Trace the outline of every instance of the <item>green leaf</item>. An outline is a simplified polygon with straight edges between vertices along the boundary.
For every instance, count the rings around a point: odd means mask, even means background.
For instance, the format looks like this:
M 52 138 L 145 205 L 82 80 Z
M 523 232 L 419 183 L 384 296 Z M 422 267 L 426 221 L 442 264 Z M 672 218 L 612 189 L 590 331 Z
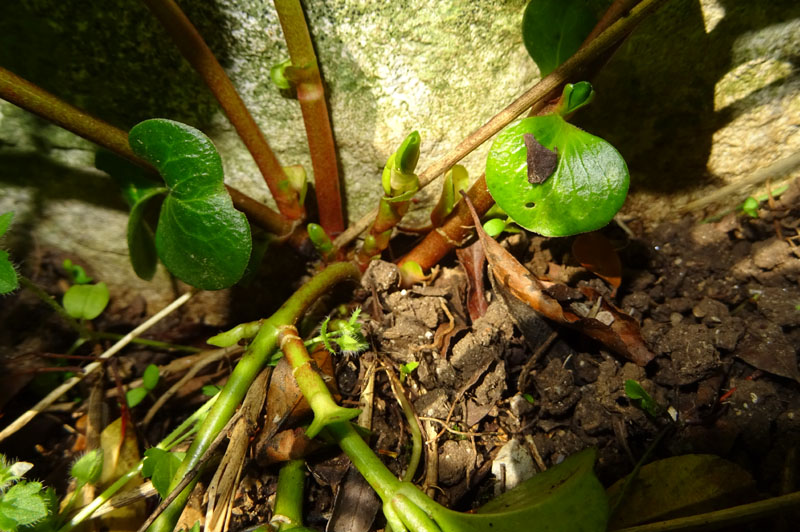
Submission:
M 400 370 L 401 374 L 407 375 L 411 373 L 419 366 L 419 362 L 415 361 L 414 361 L 407 363 L 400 366 Z
M 564 117 L 575 112 L 582 107 L 589 104 L 593 99 L 595 94 L 592 85 L 588 82 L 583 81 L 575 84 L 566 84 L 562 92 L 562 96 L 556 109 L 556 113 Z
M 334 250 L 334 246 L 330 238 L 320 224 L 312 223 L 307 224 L 307 232 L 312 243 L 319 254 L 324 257 Z
M 652 417 L 657 417 L 663 408 L 651 397 L 637 381 L 629 379 L 624 382 L 624 388 L 626 396 L 639 408 L 644 411 Z
M 62 264 L 74 284 L 89 284 L 94 279 L 87 275 L 83 267 L 75 264 L 69 259 L 65 259 Z
M 455 205 L 461 198 L 459 191 L 468 189 L 469 183 L 469 178 L 468 173 L 465 167 L 461 165 L 456 165 L 445 174 L 442 185 L 442 190 L 439 199 L 430 216 L 433 227 L 439 227 L 447 216 L 451 213 Z
M 146 368 L 143 375 L 143 387 L 149 390 L 153 390 L 156 386 L 159 380 L 159 367 L 153 364 L 149 364 Z
M 576 52 L 596 23 L 595 11 L 588 0 L 531 0 L 525 10 L 522 25 L 522 36 L 526 49 L 539 68 L 542 76 L 546 76 Z
M 201 390 L 202 393 L 207 396 L 212 397 L 221 391 L 221 387 L 217 385 L 204 385 Z
M 483 227 L 486 233 L 493 238 L 501 234 L 506 227 L 506 221 L 498 218 L 494 218 L 486 221 L 483 225 Z
M 109 292 L 105 283 L 101 282 L 93 285 L 74 285 L 68 289 L 63 298 L 63 305 L 68 314 L 74 318 L 92 320 L 102 313 L 109 301 Z
M 175 472 L 179 467 L 185 453 L 170 452 L 156 447 L 145 450 L 142 468 L 142 475 L 146 478 L 150 478 L 159 495 L 163 498 L 169 494 L 169 485 Z
M 212 290 L 230 287 L 240 279 L 246 268 L 252 247 L 250 228 L 244 215 L 235 209 L 223 183 L 223 171 L 220 157 L 210 140 L 199 131 L 184 124 L 164 119 L 152 119 L 134 126 L 129 133 L 129 142 L 134 152 L 154 165 L 162 175 L 169 190 L 162 206 L 155 238 L 158 255 L 169 271 L 182 280 L 198 288 Z
M 755 494 L 755 483 L 750 473 L 733 463 L 713 455 L 690 454 L 659 460 L 643 466 L 630 486 L 626 496 L 612 517 L 609 530 L 625 528 L 635 525 L 707 512 L 733 506 Z M 621 495 L 627 476 L 608 488 L 608 497 L 612 502 Z
M 759 201 L 755 198 L 753 196 L 749 196 L 743 203 L 741 207 L 742 211 L 750 217 L 753 218 L 759 218 L 758 211 L 759 205 Z
M 17 273 L 9 259 L 8 253 L 4 250 L 0 250 L 0 294 L 5 294 L 16 290 L 18 286 L 18 280 Z
M 4 235 L 10 226 L 14 213 L 12 212 L 8 212 L 0 215 L 0 238 Z
M 18 286 L 18 280 L 17 273 L 9 259 L 9 254 L 5 251 L 0 249 L 0 294 L 5 294 L 15 290 Z M 10 225 L 14 212 L 9 212 L 0 215 L 0 237 L 4 236 Z
M 414 172 L 419 158 L 421 138 L 418 132 L 414 131 L 408 135 L 395 153 L 390 156 L 384 168 L 382 175 L 382 183 L 386 197 L 393 198 L 397 201 L 404 201 L 408 199 L 419 190 L 418 176 Z
M 104 456 L 102 449 L 94 449 L 81 456 L 73 465 L 70 471 L 70 475 L 78 481 L 80 485 L 90 484 L 96 482 L 102 473 Z
M 48 512 L 46 503 L 41 492 L 43 486 L 37 482 L 21 482 L 14 485 L 0 496 L 0 530 L 14 531 L 17 527 L 32 524 L 46 517 Z
M 289 90 L 291 87 L 291 83 L 286 75 L 286 68 L 292 66 L 291 60 L 288 59 L 280 63 L 273 65 L 270 69 L 270 77 L 273 83 L 281 90 Z
M 515 122 L 500 133 L 490 149 L 486 169 L 486 180 L 490 193 L 497 203 L 518 225 L 545 236 L 565 236 L 595 230 L 607 224 L 622 205 L 626 197 L 629 183 L 629 174 L 623 157 L 607 142 L 567 123 L 560 115 L 547 115 L 528 118 Z M 553 174 L 541 184 L 531 184 L 528 179 L 525 134 L 532 134 L 538 142 L 550 150 L 557 149 L 558 157 L 557 166 Z
M 148 390 L 143 387 L 138 387 L 130 389 L 126 392 L 126 401 L 129 407 L 132 408 L 136 406 L 142 402 L 147 396 Z
M 130 259 L 135 273 L 144 280 L 151 280 L 155 273 L 158 261 L 153 230 L 144 216 L 160 196 L 169 191 L 163 185 L 148 178 L 145 170 L 109 152 L 101 150 L 95 157 L 95 166 L 109 174 L 118 185 L 125 200 L 131 208 L 127 229 L 127 239 Z

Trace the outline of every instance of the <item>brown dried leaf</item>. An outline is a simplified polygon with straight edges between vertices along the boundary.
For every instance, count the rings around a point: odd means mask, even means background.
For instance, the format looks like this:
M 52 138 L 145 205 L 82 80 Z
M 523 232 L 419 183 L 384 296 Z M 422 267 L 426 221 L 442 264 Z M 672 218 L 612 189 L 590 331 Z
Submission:
M 588 300 L 585 306 L 592 308 L 584 316 L 580 316 L 549 295 L 545 290 L 558 290 L 561 285 L 539 280 L 507 251 L 483 231 L 476 213 L 468 198 L 465 198 L 473 217 L 478 235 L 484 249 L 493 274 L 498 283 L 513 296 L 526 303 L 542 315 L 556 322 L 573 328 L 599 341 L 622 356 L 641 366 L 646 365 L 654 356 L 642 339 L 638 324 L 634 319 L 603 299 L 593 289 L 586 287 L 579 290 Z
M 486 312 L 488 305 L 485 297 L 484 282 L 484 267 L 486 260 L 484 249 L 480 242 L 476 242 L 464 248 L 456 248 L 456 255 L 466 274 L 468 288 L 467 305 L 470 318 L 473 322 L 482 316 Z
M 620 259 L 610 240 L 598 231 L 578 235 L 574 240 L 572 246 L 573 255 L 582 266 L 607 282 L 616 290 L 621 285 L 621 277 L 622 267 Z

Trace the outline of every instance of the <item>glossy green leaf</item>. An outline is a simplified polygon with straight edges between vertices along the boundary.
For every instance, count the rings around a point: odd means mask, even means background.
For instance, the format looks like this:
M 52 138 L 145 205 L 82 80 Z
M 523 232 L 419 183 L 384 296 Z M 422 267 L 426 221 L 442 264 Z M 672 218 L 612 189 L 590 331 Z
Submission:
M 0 294 L 5 294 L 15 290 L 18 286 L 18 280 L 16 271 L 13 265 L 10 261 L 8 253 L 4 250 L 0 250 Z M 0 238 L 4 235 L 10 226 L 13 215 L 13 211 L 0 215 Z
M 401 506 L 400 510 L 412 510 L 414 505 L 426 512 L 443 532 L 469 531 L 518 532 L 524 530 L 538 530 L 550 532 L 605 532 L 609 513 L 607 497 L 603 488 L 593 471 L 596 454 L 595 449 L 587 449 L 568 458 L 561 463 L 533 477 L 507 492 L 492 500 L 472 514 L 460 513 L 442 507 L 432 501 L 410 483 L 403 483 L 394 495 L 393 501 L 402 497 L 414 504 Z
M 198 288 L 209 290 L 221 289 L 231 286 L 241 278 L 248 263 L 252 245 L 249 225 L 244 215 L 235 209 L 223 183 L 223 173 L 221 160 L 211 141 L 199 131 L 184 124 L 164 119 L 155 119 L 142 122 L 130 130 L 129 143 L 137 155 L 147 160 L 159 170 L 169 190 L 162 206 L 155 238 L 158 255 L 169 271 L 182 280 Z
M 96 155 L 95 166 L 109 174 L 118 185 L 125 200 L 131 209 L 127 227 L 127 239 L 130 259 L 135 273 L 144 280 L 151 280 L 156 272 L 158 257 L 155 245 L 154 233 L 145 215 L 161 195 L 169 192 L 162 183 L 158 183 L 148 178 L 145 170 L 109 152 L 101 151 Z
M 609 530 L 629 527 L 637 524 L 698 514 L 733 506 L 742 502 L 743 498 L 755 494 L 755 483 L 751 475 L 738 465 L 713 455 L 690 454 L 656 461 L 642 467 L 611 520 Z M 609 500 L 614 501 L 621 495 L 627 476 L 608 488 Z
M 651 416 L 654 417 L 658 416 L 662 409 L 658 403 L 650 396 L 638 382 L 632 379 L 627 379 L 624 384 L 625 395 L 639 408 Z
M 577 51 L 596 23 L 596 14 L 589 0 L 531 0 L 525 10 L 522 25 L 522 36 L 526 49 L 539 68 L 542 76 L 546 76 Z
M 146 368 L 143 375 L 143 387 L 149 390 L 153 390 L 156 386 L 159 380 L 159 371 L 158 367 L 154 364 L 149 364 Z
M 162 498 L 169 495 L 169 487 L 172 477 L 179 466 L 184 456 L 184 453 L 170 452 L 160 448 L 154 447 L 145 451 L 142 467 L 142 476 L 146 478 L 150 478 L 157 491 Z
M 77 319 L 83 319 L 90 320 L 95 318 L 102 313 L 109 301 L 109 291 L 105 283 L 92 284 L 94 285 L 74 285 L 68 289 L 63 298 L 63 306 L 69 315 Z
M 592 86 L 589 82 L 582 81 L 575 84 L 566 84 L 562 92 L 562 96 L 555 111 L 558 114 L 565 117 L 573 113 L 582 107 L 589 104 L 593 100 L 595 93 Z
M 545 236 L 565 236 L 595 230 L 607 224 L 621 207 L 626 197 L 629 183 L 628 169 L 621 155 L 607 142 L 568 123 L 558 114 L 527 118 L 513 123 L 499 134 L 492 146 L 487 159 L 486 180 L 490 193 L 500 207 L 520 226 Z M 557 166 L 553 174 L 541 184 L 531 184 L 528 179 L 525 134 L 532 134 L 542 145 L 551 150 L 557 149 L 558 157 Z
M 442 190 L 439 199 L 430 216 L 433 227 L 439 227 L 447 216 L 451 213 L 454 207 L 461 198 L 459 191 L 468 189 L 469 183 L 469 178 L 468 173 L 465 167 L 461 165 L 456 165 L 445 174 L 442 185 Z
M 126 400 L 128 407 L 133 408 L 142 402 L 147 396 L 148 390 L 142 387 L 132 388 L 126 391 Z
M 494 218 L 487 221 L 482 225 L 487 234 L 493 238 L 501 234 L 506 227 L 506 222 L 503 220 L 498 218 Z
M 319 254 L 324 257 L 325 257 L 334 250 L 334 246 L 330 238 L 320 224 L 313 223 L 307 224 L 307 230 L 310 240 Z

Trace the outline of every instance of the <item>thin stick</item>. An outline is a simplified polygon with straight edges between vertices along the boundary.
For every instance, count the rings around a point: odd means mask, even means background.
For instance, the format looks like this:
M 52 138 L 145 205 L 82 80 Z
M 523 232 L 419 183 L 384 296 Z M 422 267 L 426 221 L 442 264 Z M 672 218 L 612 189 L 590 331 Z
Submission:
M 118 352 L 131 342 L 133 338 L 144 332 L 172 312 L 188 301 L 198 290 L 193 289 L 182 295 L 156 314 L 126 335 L 98 357 L 98 361 L 89 364 L 84 368 L 84 372 L 69 379 L 42 399 L 31 409 L 20 416 L 0 432 L 0 441 L 2 441 L 23 427 L 39 413 L 51 405 L 61 396 L 72 388 L 86 376 L 90 374 L 101 366 L 104 360 L 109 358 Z
M 295 86 L 304 121 L 314 175 L 315 192 L 321 225 L 329 235 L 336 235 L 342 232 L 345 226 L 340 190 L 340 184 L 334 139 L 319 68 L 304 15 L 299 0 L 275 0 L 274 2 L 283 31 L 292 65 L 292 81 Z
M 779 160 L 765 167 L 759 169 L 749 176 L 743 179 L 725 186 L 690 203 L 680 208 L 680 212 L 686 212 L 704 207 L 709 204 L 720 200 L 730 195 L 741 194 L 748 187 L 758 185 L 772 178 L 778 178 L 796 171 L 800 166 L 800 151 L 785 158 Z
M 644 0 L 632 10 L 629 15 L 621 19 L 603 32 L 589 44 L 577 52 L 565 62 L 481 126 L 439 160 L 435 162 L 419 175 L 420 189 L 427 185 L 510 123 L 531 106 L 563 83 L 576 76 L 593 61 L 631 31 L 638 23 L 668 0 Z M 338 247 L 343 247 L 364 231 L 375 217 L 377 208 L 364 216 L 335 240 L 334 244 Z
M 800 492 L 793 493 L 765 500 L 692 516 L 663 521 L 621 529 L 616 529 L 615 532 L 658 532 L 698 530 L 708 531 L 733 524 L 740 524 L 757 518 L 774 514 L 786 510 L 800 506 Z
M 283 169 L 264 136 L 227 75 L 198 31 L 176 3 L 172 0 L 142 0 L 164 27 L 184 57 L 192 66 L 210 89 L 252 156 L 272 194 L 281 213 L 290 220 L 301 219 L 305 214 L 303 206 L 299 204 L 297 191 L 280 186 L 288 180 Z

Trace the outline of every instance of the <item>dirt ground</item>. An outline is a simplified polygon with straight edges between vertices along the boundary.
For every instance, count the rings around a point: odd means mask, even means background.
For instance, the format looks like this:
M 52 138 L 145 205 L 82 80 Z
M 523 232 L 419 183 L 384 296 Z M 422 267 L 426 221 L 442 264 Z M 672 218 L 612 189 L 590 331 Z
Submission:
M 470 276 L 455 259 L 442 266 L 431 283 L 401 289 L 398 271 L 390 262 L 374 262 L 347 303 L 362 307 L 369 350 L 361 355 L 337 358 L 332 373 L 344 403 L 358 406 L 368 382 L 374 381 L 371 423 L 372 443 L 392 470 L 402 474 L 411 449 L 402 411 L 386 374 L 409 364 L 402 386 L 419 419 L 426 443 L 416 480 L 444 505 L 469 511 L 523 477 L 547 468 L 587 446 L 599 449 L 597 472 L 605 486 L 627 475 L 660 433 L 651 459 L 694 453 L 709 453 L 728 459 L 750 472 L 760 495 L 775 495 L 798 489 L 794 482 L 800 431 L 800 373 L 797 359 L 800 329 L 800 187 L 796 181 L 780 198 L 763 203 L 757 219 L 733 212 L 712 223 L 700 223 L 696 214 L 686 214 L 652 229 L 624 218 L 601 231 L 615 246 L 623 266 L 621 286 L 617 290 L 578 264 L 572 253 L 572 238 L 548 239 L 518 233 L 500 240 L 535 275 L 573 287 L 589 285 L 640 323 L 642 336 L 656 357 L 642 368 L 571 329 L 556 326 L 511 302 L 485 277 Z M 0 314 L 4 352 L 28 355 L 5 359 L 6 374 L 0 394 L 4 424 L 33 403 L 38 390 L 57 377 L 18 378 L 25 370 L 53 364 L 32 353 L 63 353 L 69 346 L 69 330 L 43 305 L 23 293 L 5 301 Z M 307 509 L 308 525 L 322 529 L 333 518 L 336 530 L 380 529 L 380 504 L 340 454 L 329 447 L 308 456 L 312 482 Z M 45 413 L 3 445 L 2 452 L 35 462 L 37 477 L 63 491 L 69 459 L 77 452 L 83 403 Z M 269 519 L 269 501 L 276 483 L 269 442 L 255 433 L 235 502 L 231 530 L 239 530 Z M 198 389 L 206 383 L 223 383 L 231 364 L 223 361 L 191 381 L 147 429 L 139 427 L 140 443 L 153 444 L 202 400 Z M 138 375 L 147 363 L 166 365 L 178 355 L 138 347 L 120 358 L 115 369 L 123 379 Z M 158 329 L 158 339 L 201 345 L 210 332 L 191 320 L 176 318 Z M 624 382 L 633 378 L 667 411 L 659 417 L 648 416 L 625 395 Z M 129 308 L 125 316 L 108 317 L 97 325 L 115 327 L 136 320 L 144 310 Z M 468 301 L 470 284 L 485 283 L 472 297 L 485 300 L 485 310 Z M 41 278 L 57 278 L 56 267 L 44 262 Z M 139 422 L 145 410 L 133 409 L 132 419 Z M 44 288 L 57 294 L 55 280 Z M 357 515 L 352 511 L 353 497 L 359 502 Z

